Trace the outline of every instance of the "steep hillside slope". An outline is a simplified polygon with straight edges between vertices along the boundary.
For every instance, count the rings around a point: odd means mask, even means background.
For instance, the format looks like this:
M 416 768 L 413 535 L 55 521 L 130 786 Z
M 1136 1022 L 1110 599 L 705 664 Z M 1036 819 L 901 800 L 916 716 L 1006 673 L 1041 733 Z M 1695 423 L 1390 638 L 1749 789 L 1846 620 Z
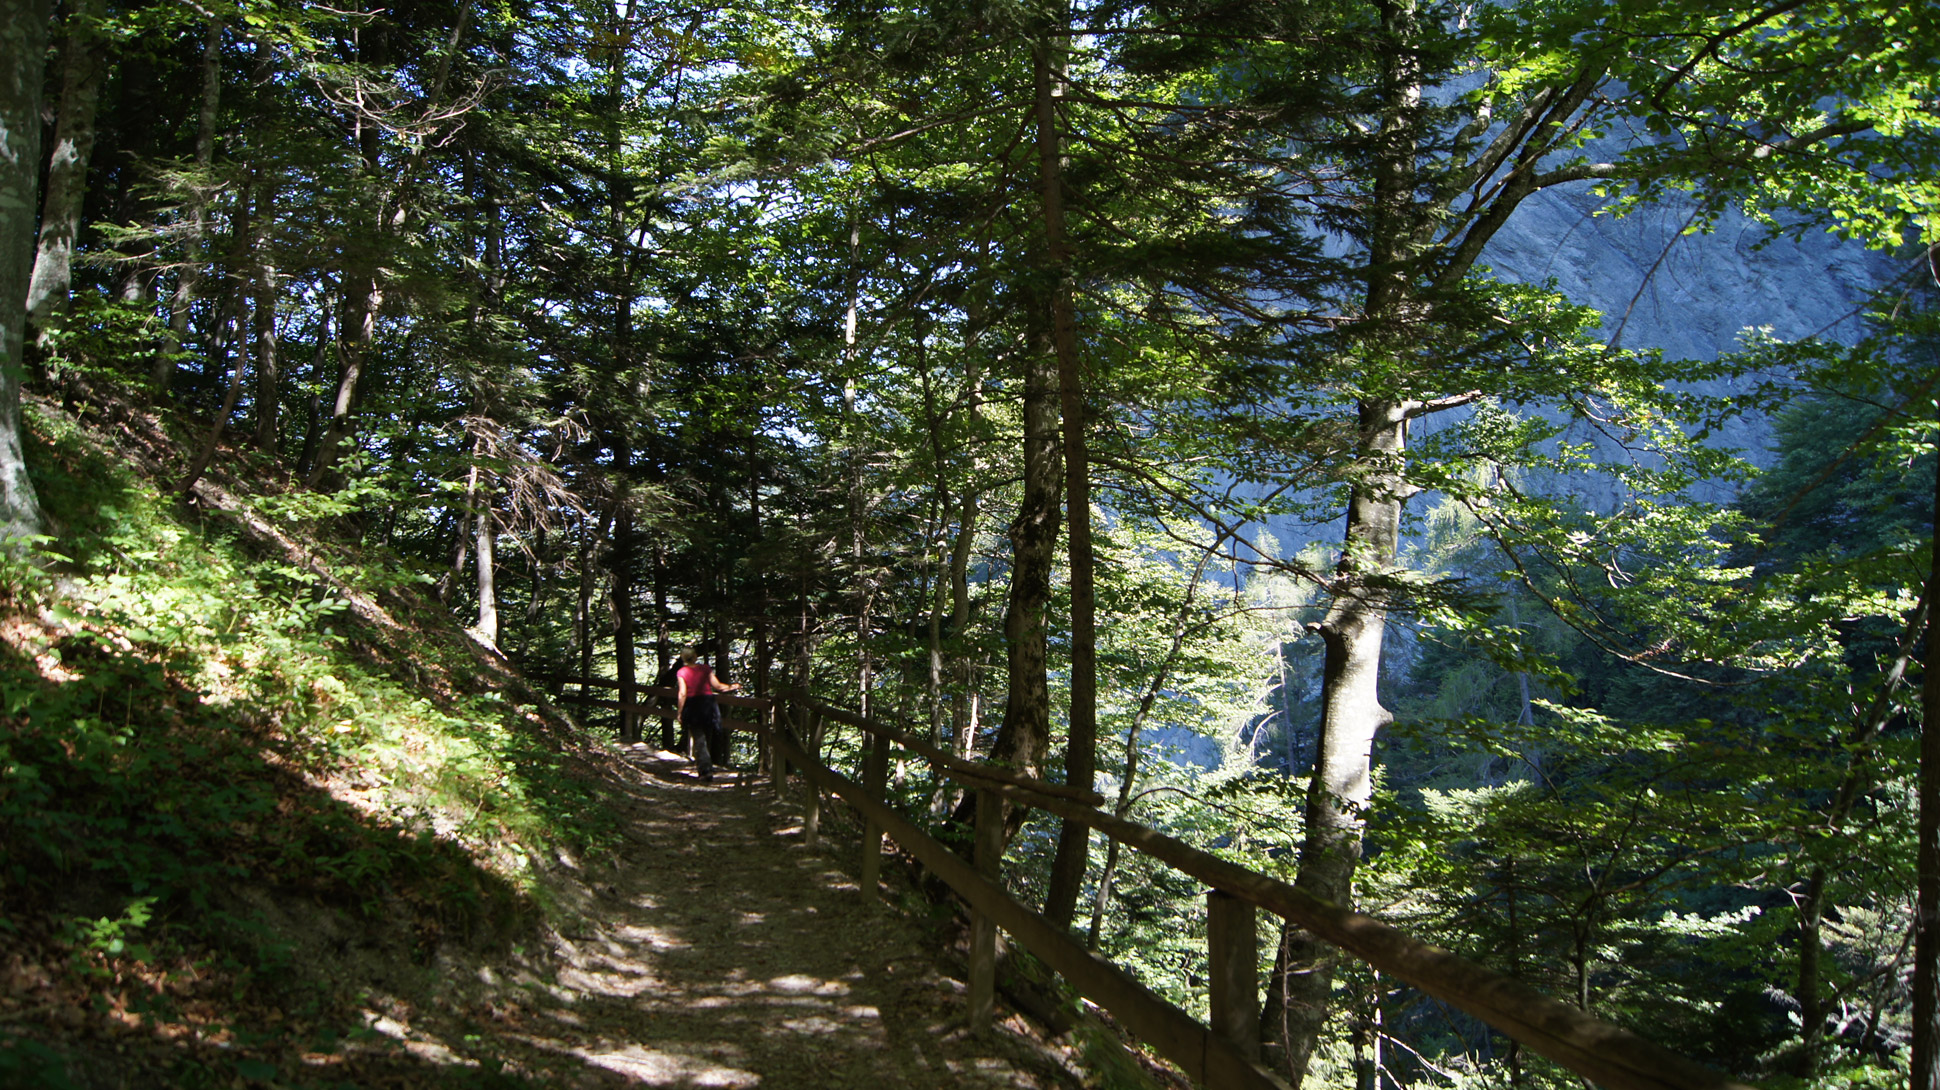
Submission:
M 414 592 L 414 580 L 391 561 L 309 538 L 332 514 L 310 497 L 236 494 L 211 481 L 192 506 L 162 492 L 172 446 L 154 421 L 122 409 L 82 422 L 45 403 L 29 405 L 32 466 L 56 536 L 6 560 L 0 586 L 0 695 L 0 1084 L 193 1085 L 327 1073 L 353 1057 L 359 1086 L 422 1067 L 407 1054 L 362 1041 L 372 995 L 408 1000 L 561 912 L 558 883 L 539 878 L 612 844 L 616 825 L 596 800 L 613 762 Z

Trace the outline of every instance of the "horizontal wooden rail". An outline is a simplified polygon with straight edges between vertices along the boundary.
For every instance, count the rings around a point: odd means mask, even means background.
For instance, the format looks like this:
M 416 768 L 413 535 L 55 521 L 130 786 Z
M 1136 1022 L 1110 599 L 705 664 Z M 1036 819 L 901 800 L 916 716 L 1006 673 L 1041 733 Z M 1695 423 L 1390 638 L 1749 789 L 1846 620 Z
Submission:
M 1205 883 L 1221 893 L 1275 913 L 1395 978 L 1478 1018 L 1585 1079 L 1612 1090 L 1752 1090 L 1747 1086 L 1619 1027 L 1550 998 L 1523 983 L 1411 937 L 1388 924 L 1321 899 L 1087 804 L 1097 795 L 970 763 L 903 731 L 815 701 L 795 689 L 779 694 L 808 711 L 815 720 L 834 720 L 860 728 L 876 738 L 870 761 L 882 760 L 875 748 L 892 741 L 928 758 L 942 774 L 997 797 L 1076 821 Z M 1265 1086 L 1233 1063 L 1272 1078 L 1218 1036 L 1136 984 L 1121 971 L 1079 947 L 1069 936 L 1009 897 L 1002 888 L 856 784 L 827 769 L 778 728 L 772 735 L 778 755 L 844 798 L 963 896 L 1061 974 L 1080 992 L 1112 1011 L 1130 1030 L 1200 1080 L 1214 1086 Z M 1215 1021 L 1236 1022 L 1231 1013 L 1215 1013 Z M 1146 1010 L 1148 999 L 1169 1014 Z M 1230 950 L 1216 956 L 1235 961 Z
M 1103 804 L 1104 798 L 1094 791 L 1053 783 L 994 766 L 967 761 L 912 734 L 842 709 L 815 703 L 799 690 L 784 687 L 776 690 L 779 697 L 811 705 L 824 716 L 893 741 L 923 756 L 936 766 L 957 777 L 980 783 L 1007 784 L 1051 797 L 1076 800 L 1094 806 Z
M 640 686 L 635 691 L 640 694 L 664 698 L 664 702 L 657 701 L 652 704 L 631 704 L 579 694 L 562 694 L 554 699 L 560 702 L 616 710 L 640 712 L 670 717 L 675 714 L 676 691 L 672 688 Z M 772 700 L 761 697 L 740 697 L 729 694 L 714 694 L 717 701 L 722 707 L 746 707 L 765 708 L 771 706 Z
M 1750 1090 L 1743 1085 L 1631 1032 L 1552 999 L 1525 984 L 1409 936 L 1394 927 L 1202 851 L 1149 828 L 1097 810 L 1007 786 L 992 789 L 1007 798 L 1079 822 L 1206 883 L 1284 917 L 1382 971 L 1485 1022 L 1573 1072 L 1613 1090 Z
M 975 911 L 985 914 L 1080 991 L 1112 1012 L 1128 1031 L 1180 1066 L 1188 1076 L 1205 1085 L 1236 1090 L 1285 1090 L 1286 1084 L 1184 1012 L 1172 1006 L 1108 960 L 1088 951 L 1066 932 L 1012 899 L 1003 887 L 849 779 L 829 769 L 795 744 L 785 731 L 775 731 L 772 741 L 779 753 L 819 787 L 841 796 L 965 899 Z

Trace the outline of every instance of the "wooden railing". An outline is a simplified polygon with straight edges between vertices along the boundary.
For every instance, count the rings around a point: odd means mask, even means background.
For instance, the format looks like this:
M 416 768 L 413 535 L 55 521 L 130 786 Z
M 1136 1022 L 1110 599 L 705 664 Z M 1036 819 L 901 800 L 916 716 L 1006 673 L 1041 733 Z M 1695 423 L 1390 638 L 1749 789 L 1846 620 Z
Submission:
M 1100 795 L 968 761 L 909 733 L 783 688 L 774 699 L 721 697 L 723 705 L 756 709 L 754 720 L 729 720 L 730 727 L 755 731 L 763 740 L 777 796 L 788 799 L 792 767 L 814 786 L 803 796 L 805 844 L 816 846 L 823 792 L 847 801 L 864 820 L 860 883 L 864 899 L 878 899 L 883 834 L 953 889 L 971 907 L 970 1020 L 973 1029 L 988 1023 L 993 1011 L 998 927 L 1199 1084 L 1224 1090 L 1284 1090 L 1285 1082 L 1258 1063 L 1259 967 L 1258 908 L 1291 922 L 1421 992 L 1462 1010 L 1592 1083 L 1615 1090 L 1752 1090 L 1744 1084 L 1438 947 L 1413 939 L 1398 929 L 1192 847 L 1163 833 L 1102 811 Z M 1200 1023 L 1009 895 L 999 877 L 1004 804 L 1038 809 L 1082 824 L 1208 885 L 1209 1026 Z M 943 776 L 978 793 L 974 857 L 966 861 L 884 801 L 892 749 L 926 759 Z M 856 781 L 826 766 L 821 759 L 823 737 L 832 722 L 863 732 Z M 634 709 L 671 716 L 671 700 Z
M 1527 985 L 1406 935 L 1397 929 L 1098 809 L 1101 797 L 966 761 L 906 732 L 783 689 L 764 729 L 771 743 L 775 789 L 786 798 L 790 764 L 820 789 L 807 793 L 805 830 L 812 829 L 822 789 L 842 797 L 865 821 L 861 867 L 863 897 L 876 898 L 883 832 L 964 898 L 973 911 L 970 993 L 972 1025 L 989 1018 L 994 996 L 995 930 L 1000 927 L 1138 1037 L 1203 1085 L 1219 1088 L 1282 1088 L 1285 1082 L 1258 1064 L 1258 908 L 1309 930 L 1379 970 L 1476 1017 L 1587 1080 L 1614 1090 L 1748 1090 L 1742 1083 L 1535 991 Z M 1074 820 L 1207 884 L 1211 1025 L 1202 1025 L 1009 895 L 998 881 L 1003 805 L 1006 801 Z M 978 793 L 975 859 L 966 862 L 883 801 L 891 751 L 898 748 L 925 759 L 943 775 Z M 820 759 L 820 740 L 830 721 L 864 732 L 859 783 L 826 767 Z

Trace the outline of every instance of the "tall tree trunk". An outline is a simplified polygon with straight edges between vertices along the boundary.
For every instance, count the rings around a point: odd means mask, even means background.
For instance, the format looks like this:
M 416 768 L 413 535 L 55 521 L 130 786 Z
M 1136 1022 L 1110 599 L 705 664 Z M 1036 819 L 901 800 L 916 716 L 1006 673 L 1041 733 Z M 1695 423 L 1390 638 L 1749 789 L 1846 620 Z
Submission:
M 480 639 L 494 649 L 498 648 L 499 629 L 498 606 L 495 582 L 496 556 L 495 552 L 496 530 L 492 509 L 492 498 L 488 489 L 480 495 L 476 521 L 476 558 L 478 613 L 474 628 Z
M 1353 877 L 1361 852 L 1365 807 L 1372 793 L 1371 750 L 1376 731 L 1390 720 L 1379 701 L 1377 687 L 1388 600 L 1382 581 L 1395 557 L 1404 488 L 1393 472 L 1405 442 L 1406 419 L 1401 404 L 1369 401 L 1362 406 L 1357 480 L 1350 501 L 1345 550 L 1335 575 L 1334 599 L 1319 629 L 1324 643 L 1323 703 L 1315 766 L 1309 789 L 1296 887 L 1344 907 L 1353 905 Z M 1267 1052 L 1284 1075 L 1297 1087 L 1327 1017 L 1338 951 L 1304 930 L 1292 924 L 1284 926 L 1263 1017 Z
M 277 275 L 274 267 L 265 262 L 258 264 L 253 312 L 253 338 L 256 355 L 253 444 L 262 452 L 275 450 L 278 428 L 281 393 L 281 379 L 277 322 Z M 266 206 L 260 218 L 269 220 L 269 210 Z M 264 202 L 270 195 L 265 190 Z
M 593 634 L 592 611 L 596 588 L 599 553 L 597 543 L 605 540 L 614 512 L 609 504 L 603 509 L 596 526 L 590 511 L 582 518 L 579 551 L 580 580 L 575 615 L 575 635 L 579 678 L 592 678 L 595 653 Z
M 619 423 L 620 435 L 616 443 L 613 463 L 616 485 L 613 545 L 610 554 L 610 572 L 616 663 L 622 705 L 634 705 L 638 697 L 636 629 L 633 607 L 634 587 L 632 575 L 636 546 L 630 498 L 631 452 L 626 421 Z M 622 709 L 620 719 L 621 740 L 630 744 L 639 740 L 639 718 L 636 712 Z
M 1800 1046 L 1796 1072 L 1809 1078 L 1817 1074 L 1820 1053 L 1824 1043 L 1825 1013 L 1822 995 L 1823 901 L 1826 878 L 1824 867 L 1817 867 L 1812 871 L 1800 896 L 1797 909 L 1799 920 L 1799 960 L 1796 989 L 1800 1018 Z
M 653 591 L 655 615 L 655 642 L 656 660 L 655 683 L 659 684 L 673 664 L 673 651 L 669 614 L 665 543 L 656 535 L 651 554 Z M 660 741 L 662 750 L 673 751 L 678 743 L 678 731 L 674 718 L 660 717 Z
M 1371 751 L 1376 732 L 1391 719 L 1377 694 L 1382 644 L 1391 599 L 1386 588 L 1395 564 L 1402 506 L 1410 490 L 1402 474 L 1409 418 L 1425 407 L 1418 401 L 1367 399 L 1360 401 L 1343 552 L 1331 588 L 1333 600 L 1318 629 L 1323 641 L 1323 706 L 1295 884 L 1301 891 L 1352 908 L 1355 872 L 1361 853 L 1366 806 L 1372 794 Z M 1378 0 L 1383 32 L 1380 42 L 1382 121 L 1376 140 L 1369 219 L 1369 253 L 1362 351 L 1395 357 L 1407 349 L 1406 334 L 1397 328 L 1414 307 L 1412 259 L 1417 243 L 1414 177 L 1421 96 L 1413 0 Z M 1298 1088 L 1328 1016 L 1339 950 L 1289 923 L 1283 929 L 1262 1014 L 1263 1056 Z
M 20 434 L 20 377 L 23 358 L 27 289 L 33 261 L 40 149 L 42 83 L 51 4 L 48 0 L 0 0 L 0 56 L 10 59 L 0 67 L 0 540 L 41 533 L 42 517 L 35 491 L 26 470 Z
M 939 412 L 925 336 L 917 339 L 917 364 L 931 466 L 934 476 L 924 534 L 925 545 L 920 574 L 920 599 L 927 604 L 925 632 L 925 703 L 931 744 L 944 745 L 943 687 L 945 674 L 943 633 L 945 613 L 948 607 L 947 582 L 943 571 L 942 540 L 951 502 L 942 416 Z
M 856 374 L 860 349 L 859 336 L 860 296 L 864 273 L 860 252 L 861 218 L 852 210 L 849 215 L 849 278 L 844 318 L 842 361 L 844 378 L 844 428 L 848 443 L 845 507 L 849 532 L 849 548 L 856 593 L 857 703 L 858 713 L 866 717 L 872 714 L 873 677 L 872 642 L 874 575 L 865 568 L 867 505 L 863 480 L 863 424 L 857 409 L 858 392 Z
M 1914 928 L 1914 959 L 1911 1085 L 1916 1090 L 1940 1090 L 1940 635 L 1933 622 L 1934 609 L 1929 606 L 1921 705 L 1922 719 L 1918 797 L 1916 877 L 1917 907 Z M 1931 563 L 1926 595 L 1928 603 L 1940 603 L 1940 520 L 1930 536 Z M 1935 476 L 1935 511 L 1940 514 L 1940 475 Z
M 1068 560 L 1071 602 L 1070 639 L 1070 702 L 1066 756 L 1066 783 L 1089 790 L 1096 775 L 1096 655 L 1094 566 L 1084 392 L 1078 357 L 1069 254 L 1065 226 L 1062 154 L 1057 108 L 1066 93 L 1062 38 L 1048 35 L 1036 45 L 1033 58 L 1041 207 L 1052 311 L 1052 337 L 1058 380 L 1064 454 Z M 1090 832 L 1084 824 L 1067 819 L 1062 825 L 1043 912 L 1053 924 L 1070 927 L 1085 874 Z M 1061 16 L 1060 34 L 1068 23 L 1068 14 Z
M 967 648 L 972 603 L 968 576 L 981 514 L 979 497 L 974 487 L 967 486 L 960 497 L 956 536 L 952 546 L 949 575 L 951 602 L 951 625 L 959 647 L 952 666 L 952 730 L 958 754 L 967 759 L 974 750 L 975 725 L 970 713 L 974 683 L 973 659 Z
M 976 481 L 980 476 L 974 447 L 970 450 L 964 488 L 960 496 L 957 529 L 950 560 L 951 624 L 958 643 L 953 665 L 952 728 L 958 755 L 967 761 L 974 756 L 977 728 L 977 670 L 969 642 L 972 602 L 970 593 L 969 570 L 982 512 Z M 966 413 L 982 414 L 984 372 L 978 337 L 987 313 L 980 298 L 974 296 L 968 301 L 965 343 L 966 372 L 964 382 L 968 403 Z
M 227 264 L 230 271 L 222 297 L 222 314 L 210 343 L 209 360 L 214 374 L 229 373 L 223 399 L 207 438 L 185 475 L 178 490 L 184 498 L 192 498 L 194 487 L 213 460 L 228 422 L 240 398 L 248 368 L 250 353 L 242 338 L 242 315 L 249 293 L 244 290 L 244 282 L 255 279 L 243 271 L 253 265 L 261 228 L 252 203 L 256 188 L 252 183 L 236 195 L 233 233 Z M 234 370 L 229 369 L 227 360 L 234 356 Z
M 1027 346 L 1022 354 L 1023 486 L 1019 509 L 1007 533 L 1012 544 L 1012 569 L 1005 621 L 1008 685 L 1004 718 L 986 760 L 1035 776 L 1041 774 L 1049 743 L 1049 715 L 1047 618 L 1059 525 L 1061 491 L 1058 431 L 1058 387 L 1048 299 L 1040 293 L 1027 301 Z M 1013 835 L 1018 827 L 1007 818 L 1006 835 Z M 1012 806 L 1007 811 L 1021 823 L 1021 810 Z
M 355 278 L 346 299 L 346 317 L 339 325 L 338 340 L 340 371 L 330 417 L 319 440 L 315 459 L 303 485 L 310 490 L 324 489 L 331 478 L 344 441 L 350 434 L 368 354 L 374 342 L 376 321 L 384 299 L 384 291 L 374 271 L 364 271 Z
M 621 105 L 625 91 L 630 44 L 634 30 L 635 0 L 627 0 L 612 39 L 606 90 L 612 110 L 604 164 L 608 223 L 609 290 L 613 299 L 612 358 L 615 379 L 626 391 L 634 388 L 632 345 L 632 307 L 635 296 L 627 234 L 627 211 L 633 190 L 623 164 L 624 140 Z M 613 421 L 614 532 L 610 567 L 616 662 L 622 705 L 636 705 L 638 697 L 634 570 L 637 546 L 631 499 L 633 455 L 631 430 L 634 418 L 630 404 L 624 404 Z M 639 716 L 623 708 L 620 717 L 621 740 L 629 744 L 639 741 Z
M 202 87 L 196 142 L 196 170 L 189 199 L 189 234 L 185 241 L 185 257 L 171 298 L 169 324 L 163 352 L 157 357 L 151 377 L 157 389 L 166 395 L 176 370 L 176 358 L 187 338 L 190 309 L 198 294 L 206 256 L 207 207 L 213 181 L 211 174 L 221 87 L 220 50 L 225 27 L 220 19 L 210 19 L 206 27 L 201 69 Z
M 62 89 L 43 203 L 38 245 L 27 297 L 28 320 L 44 338 L 53 320 L 69 303 L 72 276 L 72 257 L 81 224 L 86 183 L 96 132 L 96 109 L 106 67 L 106 45 L 98 24 L 106 6 L 104 0 L 77 0 L 70 9 L 62 52 Z

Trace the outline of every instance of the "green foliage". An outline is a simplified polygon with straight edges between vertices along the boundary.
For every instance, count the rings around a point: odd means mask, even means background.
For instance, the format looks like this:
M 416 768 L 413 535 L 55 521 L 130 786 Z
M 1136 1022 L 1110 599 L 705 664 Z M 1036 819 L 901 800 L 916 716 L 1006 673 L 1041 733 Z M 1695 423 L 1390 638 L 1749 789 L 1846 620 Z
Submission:
M 1555 286 L 1502 284 L 1480 264 L 1488 238 L 1539 188 L 1605 182 L 1621 208 L 1694 189 L 1704 224 L 1733 202 L 1776 231 L 1820 224 L 1884 247 L 1915 239 L 1935 207 L 1935 15 L 1884 0 L 1745 5 L 1255 3 L 1035 7 L 524 5 L 367 11 L 254 1 L 118 11 L 99 156 L 76 304 L 44 343 L 48 389 L 92 412 L 88 391 L 136 387 L 166 350 L 173 383 L 142 398 L 200 436 L 241 359 L 260 376 L 258 328 L 277 333 L 277 381 L 244 387 L 243 416 L 276 426 L 217 462 L 260 525 L 179 511 L 55 418 L 29 457 L 60 531 L 0 555 L 0 585 L 19 628 L 0 650 L 0 890 L 62 914 L 64 940 L 92 965 L 218 935 L 274 953 L 214 891 L 272 883 L 369 917 L 400 910 L 426 935 L 492 930 L 528 910 L 530 853 L 610 835 L 561 752 L 416 617 L 485 605 L 467 566 L 481 519 L 498 532 L 502 647 L 535 671 L 617 673 L 623 606 L 660 642 L 726 639 L 735 672 L 787 673 L 840 703 L 866 697 L 945 738 L 1000 709 L 1024 360 L 1044 350 L 1046 277 L 1072 285 L 1099 529 L 1105 767 L 1143 819 L 1282 874 L 1299 833 L 1299 775 L 1327 682 L 1313 622 L 1341 588 L 1331 530 L 1351 489 L 1414 493 L 1422 545 L 1370 580 L 1396 604 L 1381 675 L 1389 708 L 1371 897 L 1483 958 L 1504 958 L 1628 1018 L 1656 1021 L 1738 1063 L 1769 1027 L 1701 986 L 1784 984 L 1745 956 L 1782 930 L 1786 890 L 1827 864 L 1840 911 L 1880 914 L 1839 956 L 1839 988 L 1874 970 L 1903 880 L 1911 708 L 1892 695 L 1878 737 L 1854 738 L 1851 707 L 1877 693 L 1925 563 L 1931 393 L 1898 328 L 1853 351 L 1762 343 L 1714 365 L 1614 349 Z M 1180 1002 L 1195 1003 L 1197 892 L 1132 867 L 1099 938 Z M 1050 270 L 1032 125 L 1034 54 L 1057 51 L 1070 84 L 1056 102 L 1070 251 Z M 1722 421 L 1775 406 L 1786 451 L 1738 505 L 1691 503 L 1689 488 L 1746 480 L 1738 455 L 1705 445 Z M 1394 458 L 1360 449 L 1365 401 L 1447 410 Z M 1388 1007 L 1457 1063 L 1450 1081 L 1496 1078 L 1474 1037 L 1396 999 Z M 343 375 L 350 442 L 321 489 L 304 488 Z M 201 148 L 201 43 L 214 16 L 220 109 Z M 1029 828 L 1011 865 L 1020 889 L 1041 888 L 1050 832 Z M 1220 754 L 1219 771 L 1178 770 L 1134 731 Z M 1708 380 L 1767 383 L 1733 403 L 1690 393 Z M 1053 632 L 1051 691 L 1061 704 L 1066 649 Z M 1348 1077 L 1348 1046 L 1329 1043 L 1327 1077 Z M 1616 500 L 1589 510 L 1574 489 L 1586 480 Z M 1364 1013 L 1376 984 L 1342 982 Z M 263 1074 L 227 1063 L 207 1084 Z

